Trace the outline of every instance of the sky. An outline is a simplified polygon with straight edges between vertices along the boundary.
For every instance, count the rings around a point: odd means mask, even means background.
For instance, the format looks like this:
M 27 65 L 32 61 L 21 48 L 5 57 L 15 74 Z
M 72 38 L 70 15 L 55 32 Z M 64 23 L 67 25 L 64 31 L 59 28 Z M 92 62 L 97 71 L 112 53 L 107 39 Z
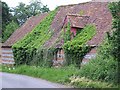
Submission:
M 42 5 L 46 5 L 51 9 L 49 10 L 53 10 L 58 6 L 63 5 L 74 4 L 78 4 L 79 3 L 91 1 L 92 0 L 42 0 L 40 1 L 44 4 Z M 9 7 L 15 7 L 20 3 L 18 2 L 22 2 L 26 4 L 30 4 L 28 3 L 32 0 L 0 0 L 6 2 L 7 3 Z

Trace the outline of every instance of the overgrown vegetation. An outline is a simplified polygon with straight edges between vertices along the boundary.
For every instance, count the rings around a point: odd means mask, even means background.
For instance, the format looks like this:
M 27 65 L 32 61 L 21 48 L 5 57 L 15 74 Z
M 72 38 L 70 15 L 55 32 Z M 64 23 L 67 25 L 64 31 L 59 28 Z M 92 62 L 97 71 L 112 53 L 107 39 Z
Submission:
M 14 44 L 12 48 L 13 48 L 14 56 L 16 61 L 15 61 L 17 65 L 21 64 L 25 64 L 29 65 L 30 63 L 33 59 L 36 54 L 36 52 L 38 52 L 37 50 L 42 47 L 45 42 L 50 38 L 52 34 L 52 30 L 51 30 L 50 26 L 53 20 L 55 15 L 56 15 L 57 9 L 55 10 L 50 12 L 48 16 L 43 20 L 42 21 L 42 22 L 33 29 L 32 32 L 31 32 L 22 39 L 16 43 Z M 40 59 L 43 57 L 39 58 Z
M 66 27 L 65 26 L 66 31 L 64 33 L 64 38 L 63 36 L 64 40 L 64 43 L 66 43 L 66 42 L 71 40 L 71 34 L 70 30 L 71 30 L 70 22 L 69 21 Z
M 97 57 L 89 62 L 89 63 L 83 66 L 80 71 L 79 75 L 82 77 L 84 76 L 85 77 L 93 80 L 97 80 L 106 82 L 117 83 L 118 79 L 118 62 L 115 60 L 113 58 L 109 53 L 110 49 L 111 46 L 109 44 L 107 40 L 103 42 L 105 43 L 100 46 L 102 47 L 99 47 L 99 49 Z
M 92 59 L 89 63 L 82 67 L 78 75 L 82 77 L 83 76 L 90 79 L 95 80 L 109 82 L 117 84 L 115 85 L 119 84 L 119 80 L 120 76 L 119 70 L 120 56 L 119 58 L 120 52 L 119 53 L 120 47 L 120 43 L 119 45 L 120 39 L 120 13 L 119 15 L 120 9 L 120 1 L 118 2 L 114 2 L 109 5 L 109 7 L 112 13 L 114 21 L 113 19 L 113 29 L 114 29 L 113 33 L 107 33 L 106 39 L 105 39 L 103 43 L 99 48 L 97 57 L 93 60 Z
M 2 69 L 3 72 L 7 72 L 12 73 L 21 74 L 30 76 L 40 78 L 54 82 L 65 84 L 75 87 L 84 88 L 111 88 L 116 87 L 115 85 L 111 83 L 107 83 L 98 81 L 94 81 L 87 79 L 83 77 L 79 78 L 80 77 L 75 77 L 80 69 L 76 68 L 73 66 L 66 67 L 56 68 L 48 68 L 44 67 L 28 66 L 24 65 L 22 66 L 17 67 L 14 69 L 8 69 L 8 68 L 3 66 Z
M 8 68 L 3 66 L 2 69 L 3 72 L 8 72 L 13 73 L 22 74 L 34 77 L 36 77 L 48 80 L 54 82 L 65 83 L 68 79 L 68 78 L 74 74 L 76 74 L 78 70 L 79 69 L 77 69 L 72 66 L 68 67 L 56 68 L 52 67 L 52 68 L 41 67 L 37 66 L 39 67 L 33 66 L 21 65 L 23 66 L 15 67 L 15 69 L 13 69 L 9 70 Z
M 112 51 L 111 49 L 111 54 L 114 58 L 115 59 L 117 60 L 120 65 L 120 51 L 119 53 L 120 49 L 120 1 L 118 2 L 114 2 L 109 5 L 109 7 L 111 11 L 113 18 L 113 30 L 114 28 L 113 34 L 109 36 L 109 43 L 111 44 L 112 48 L 111 47 Z
M 13 50 L 16 62 L 17 65 L 24 64 L 31 65 L 35 65 L 45 67 L 51 67 L 53 63 L 52 61 L 54 57 L 54 56 L 57 52 L 57 49 L 53 48 L 55 47 L 48 48 L 44 48 L 43 44 L 51 37 L 52 33 L 50 27 L 52 21 L 54 17 L 57 10 L 56 10 L 52 12 L 35 28 L 36 29 L 32 29 L 34 30 L 26 36 L 15 44 L 13 46 Z M 77 35 L 74 39 L 70 41 L 71 37 L 70 27 L 70 23 L 68 23 L 66 29 L 66 33 L 64 33 L 64 43 L 65 41 L 64 48 L 66 56 L 66 65 L 75 64 L 73 65 L 80 66 L 81 61 L 83 57 L 90 49 L 90 47 L 85 45 L 86 42 L 92 38 L 95 34 L 95 26 L 93 25 L 88 25 L 78 34 Z
M 52 61 L 54 57 L 54 53 L 55 55 L 57 53 L 57 49 L 55 48 L 39 48 L 36 52 L 36 53 L 33 57 L 33 59 L 30 64 L 33 65 L 44 67 L 52 67 L 53 65 L 53 61 Z
M 72 76 L 69 80 L 70 80 L 70 84 L 76 86 L 74 87 L 87 88 L 108 88 L 112 87 L 113 88 L 114 86 L 114 90 L 115 90 L 116 86 L 115 85 L 111 83 L 112 84 L 108 83 L 99 81 L 95 81 L 94 79 L 94 81 L 86 78 L 87 77 L 83 77 L 79 78 L 81 77 L 76 77 Z
M 79 66 L 80 68 L 80 64 L 82 60 L 84 55 L 90 50 L 90 47 L 86 45 L 86 42 L 90 40 L 95 34 L 96 33 L 96 29 L 94 25 L 87 25 L 79 34 L 78 33 L 76 37 L 70 41 L 69 40 L 65 43 L 63 47 L 64 47 L 65 54 L 66 58 L 66 61 L 67 65 L 73 64 Z M 70 36 L 70 34 L 65 34 L 68 35 Z M 67 37 L 66 35 L 65 37 Z
M 79 69 L 74 67 L 70 67 L 54 68 L 41 67 L 31 66 L 25 66 L 27 65 L 16 67 L 16 69 L 10 70 L 6 69 L 8 68 L 3 67 L 3 71 L 8 72 L 14 73 L 23 74 L 44 79 L 56 82 L 65 83 L 69 83 L 70 85 L 74 85 L 75 87 L 94 88 L 108 88 L 113 87 L 117 88 L 117 84 L 119 84 L 120 74 L 118 70 L 119 70 L 120 57 L 120 43 L 119 45 L 120 39 L 120 2 L 115 2 L 110 4 L 110 9 L 114 18 L 113 25 L 114 30 L 112 34 L 108 33 L 107 34 L 106 38 L 99 48 L 97 57 Z M 32 60 L 33 56 L 34 58 L 33 63 L 35 63 L 35 65 L 46 66 L 48 62 L 44 57 L 44 55 L 48 57 L 53 55 L 53 53 L 55 49 L 46 49 L 44 50 L 40 48 L 39 49 L 37 48 L 41 46 L 42 46 L 44 41 L 43 40 L 41 44 L 40 41 L 44 39 L 47 40 L 46 38 L 42 36 L 43 32 L 41 32 L 42 34 L 37 35 L 39 31 L 38 28 L 43 29 L 42 26 L 37 26 L 29 35 L 33 37 L 28 37 L 26 36 L 23 40 L 23 42 L 21 41 L 16 44 L 14 48 L 16 55 L 19 55 L 17 60 L 22 60 L 22 63 L 30 65 L 27 60 Z M 95 34 L 95 26 L 91 25 L 87 25 L 74 39 L 70 41 L 69 37 L 66 39 L 66 43 L 64 44 L 64 48 L 66 56 L 67 64 L 69 65 L 71 64 L 80 65 L 80 61 L 86 52 L 90 50 L 90 46 L 86 46 L 86 42 L 90 40 Z M 65 36 L 69 35 L 70 36 L 70 25 L 68 24 L 67 30 L 69 31 Z M 48 23 L 50 19 L 45 19 Z M 44 35 L 48 35 L 49 36 L 48 32 L 49 32 L 48 27 L 47 31 L 48 30 L 47 34 Z M 21 64 L 21 61 L 16 63 Z M 38 45 L 38 47 L 37 47 L 34 45 Z M 38 38 L 37 40 L 37 36 L 39 36 Z M 43 23 L 40 24 L 43 25 Z M 36 42 L 39 41 L 38 43 Z M 22 48 L 20 47 L 23 46 Z M 38 60 L 43 60 L 41 61 Z

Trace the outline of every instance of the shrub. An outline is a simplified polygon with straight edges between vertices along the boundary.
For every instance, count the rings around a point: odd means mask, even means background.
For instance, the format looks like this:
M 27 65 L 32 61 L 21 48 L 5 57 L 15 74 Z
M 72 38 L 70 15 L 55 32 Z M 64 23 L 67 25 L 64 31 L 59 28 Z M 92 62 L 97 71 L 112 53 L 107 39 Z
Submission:
M 114 29 L 113 33 L 110 37 L 111 40 L 110 40 L 112 47 L 111 53 L 113 57 L 117 60 L 118 60 L 119 65 L 120 63 L 120 51 L 119 53 L 120 49 L 120 43 L 119 45 L 120 39 L 120 1 L 118 0 L 118 2 L 114 2 L 109 4 L 109 8 L 112 14 L 113 18 L 113 29 Z
M 99 80 L 108 82 L 112 82 L 117 83 L 118 79 L 118 62 L 115 60 L 114 59 L 110 54 L 111 49 L 109 48 L 112 46 L 108 43 L 107 39 L 106 39 L 103 44 L 99 47 L 97 57 L 94 59 L 89 61 L 89 63 L 83 66 L 80 71 L 79 74 L 81 76 L 87 77 L 87 78 L 95 80 Z

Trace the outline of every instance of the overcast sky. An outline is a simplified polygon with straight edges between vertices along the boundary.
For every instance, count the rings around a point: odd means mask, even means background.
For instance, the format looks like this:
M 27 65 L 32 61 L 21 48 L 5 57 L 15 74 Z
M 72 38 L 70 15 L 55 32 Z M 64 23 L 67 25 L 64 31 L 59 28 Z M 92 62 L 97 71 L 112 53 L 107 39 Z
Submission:
M 41 2 L 45 5 L 47 5 L 50 9 L 51 10 L 55 9 L 56 7 L 62 5 L 75 4 L 85 2 L 90 1 L 92 0 L 41 0 Z M 7 3 L 9 7 L 14 7 L 18 5 L 20 1 L 21 2 L 22 2 L 26 4 L 30 4 L 28 3 L 32 0 L 1 0 Z

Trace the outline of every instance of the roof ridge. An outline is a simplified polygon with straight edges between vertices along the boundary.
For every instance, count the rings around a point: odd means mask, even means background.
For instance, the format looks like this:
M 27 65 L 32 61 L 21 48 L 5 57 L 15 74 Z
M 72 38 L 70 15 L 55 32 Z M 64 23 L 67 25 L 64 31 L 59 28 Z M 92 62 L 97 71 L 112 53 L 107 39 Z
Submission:
M 61 5 L 57 7 L 64 7 L 77 5 L 84 4 L 92 2 L 93 1 L 86 1 L 88 2 L 83 2 L 75 4 Z
M 82 15 L 76 14 L 68 14 L 65 16 L 73 16 L 84 17 L 91 17 L 87 15 Z

